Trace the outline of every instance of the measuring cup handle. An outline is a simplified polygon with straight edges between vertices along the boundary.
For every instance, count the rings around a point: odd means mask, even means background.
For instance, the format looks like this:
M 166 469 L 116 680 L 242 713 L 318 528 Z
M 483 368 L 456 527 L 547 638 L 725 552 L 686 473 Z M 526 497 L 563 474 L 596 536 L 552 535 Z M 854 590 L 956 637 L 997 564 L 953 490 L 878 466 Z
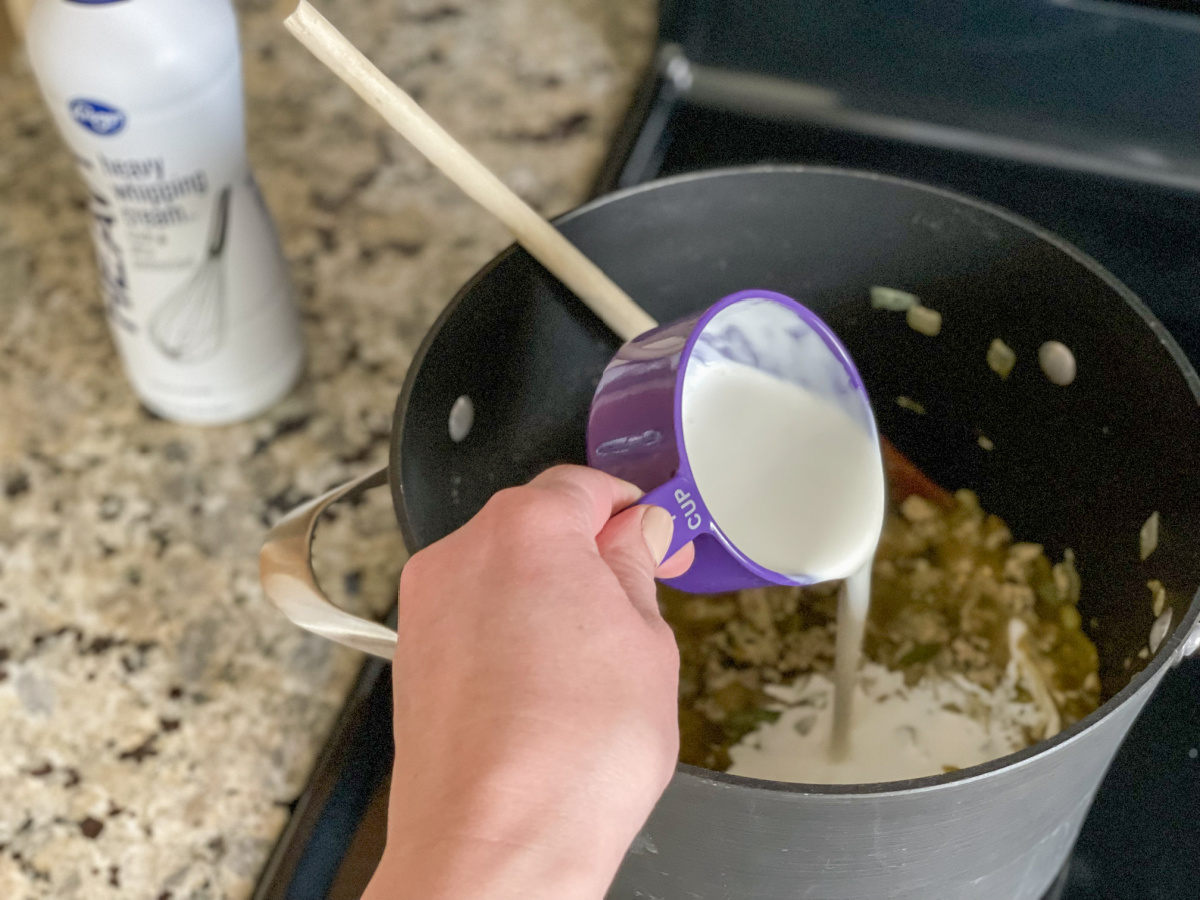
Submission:
M 700 534 L 708 532 L 711 528 L 711 520 L 707 509 L 703 503 L 690 476 L 680 472 L 674 478 L 643 496 L 639 504 L 658 506 L 666 510 L 674 521 L 674 529 L 670 545 L 663 559 L 668 559 L 684 546 Z

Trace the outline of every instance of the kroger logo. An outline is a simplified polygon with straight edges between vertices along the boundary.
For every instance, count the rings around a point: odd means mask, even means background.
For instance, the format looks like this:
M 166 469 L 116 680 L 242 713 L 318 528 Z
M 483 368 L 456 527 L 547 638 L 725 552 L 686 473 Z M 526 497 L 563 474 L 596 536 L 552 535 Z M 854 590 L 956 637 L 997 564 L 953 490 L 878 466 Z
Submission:
M 124 127 L 126 120 L 125 114 L 118 109 L 92 100 L 82 99 L 71 100 L 69 107 L 72 117 L 78 124 L 99 135 L 105 136 L 117 133 Z

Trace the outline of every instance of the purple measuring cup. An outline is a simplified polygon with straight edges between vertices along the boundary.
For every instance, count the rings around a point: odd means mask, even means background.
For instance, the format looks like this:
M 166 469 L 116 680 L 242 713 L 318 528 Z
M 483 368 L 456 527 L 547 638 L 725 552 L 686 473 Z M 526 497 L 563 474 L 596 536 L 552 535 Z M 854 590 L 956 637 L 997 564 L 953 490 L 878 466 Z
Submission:
M 706 505 L 701 487 L 696 483 L 684 439 L 683 410 L 690 376 L 700 366 L 729 362 L 744 365 L 798 385 L 832 403 L 862 428 L 877 447 L 878 433 L 865 389 L 847 350 L 820 317 L 787 296 L 766 290 L 746 290 L 726 297 L 698 315 L 653 329 L 624 344 L 604 371 L 591 405 L 587 437 L 589 465 L 631 482 L 647 492 L 641 503 L 664 507 L 674 518 L 675 530 L 667 558 L 693 540 L 696 558 L 686 573 L 664 583 L 692 593 L 711 593 L 774 584 L 799 585 L 848 576 L 851 572 L 786 574 L 764 567 L 742 552 L 724 533 Z

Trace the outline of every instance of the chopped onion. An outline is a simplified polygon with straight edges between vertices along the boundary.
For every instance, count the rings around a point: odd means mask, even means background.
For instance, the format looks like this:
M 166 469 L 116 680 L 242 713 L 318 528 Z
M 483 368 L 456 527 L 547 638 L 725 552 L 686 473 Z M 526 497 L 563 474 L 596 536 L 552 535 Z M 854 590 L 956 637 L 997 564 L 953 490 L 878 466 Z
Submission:
M 1158 545 L 1160 517 L 1158 511 L 1154 511 L 1142 526 L 1140 532 L 1140 558 L 1144 561 L 1154 552 Z
M 1019 674 L 1021 683 L 1032 696 L 1046 722 L 1041 739 L 1046 740 L 1058 733 L 1062 728 L 1061 716 L 1042 672 L 1028 652 L 1026 645 L 1028 633 L 1028 626 L 1023 620 L 1013 617 L 1008 624 L 1008 637 L 1010 661 L 1014 663 Z
M 942 315 L 935 310 L 919 305 L 908 307 L 906 314 L 906 320 L 909 327 L 918 332 L 931 337 L 937 336 L 940 332 L 942 325 Z
M 1172 620 L 1173 610 L 1169 607 L 1156 618 L 1151 629 L 1149 639 L 1149 653 L 1156 653 L 1169 631 Z
M 1053 565 L 1052 570 L 1052 575 L 1058 595 L 1059 601 L 1073 607 L 1079 602 L 1081 591 L 1081 580 L 1075 565 L 1075 557 L 1072 548 L 1064 548 L 1063 562 Z M 1096 628 L 1096 620 L 1092 619 L 1092 627 Z
M 995 446 L 994 442 L 984 435 L 980 434 L 977 440 L 979 446 L 986 451 L 991 451 L 995 449 Z
M 917 523 L 931 521 L 937 518 L 938 514 L 937 508 L 923 497 L 913 494 L 906 498 L 901 505 L 901 512 L 910 523 Z
M 1008 377 L 1016 363 L 1016 353 L 999 338 L 995 338 L 989 346 L 986 356 L 988 366 L 1004 380 Z
M 913 294 L 893 288 L 878 286 L 874 286 L 870 289 L 871 303 L 873 308 L 897 312 L 902 312 L 920 304 L 919 298 Z
M 1151 580 L 1147 582 L 1147 586 L 1152 593 L 1152 608 L 1153 614 L 1157 617 L 1162 614 L 1166 605 L 1166 593 L 1165 588 L 1161 582 L 1157 580 Z
M 924 415 L 926 411 L 922 404 L 904 395 L 896 397 L 897 404 L 902 407 L 920 415 Z

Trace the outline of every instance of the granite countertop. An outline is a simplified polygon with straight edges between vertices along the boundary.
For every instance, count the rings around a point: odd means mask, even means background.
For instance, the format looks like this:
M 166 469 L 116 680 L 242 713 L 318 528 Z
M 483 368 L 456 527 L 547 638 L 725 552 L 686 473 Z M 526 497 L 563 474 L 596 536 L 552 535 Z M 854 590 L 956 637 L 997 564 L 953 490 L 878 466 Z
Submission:
M 432 319 L 469 275 L 510 240 L 502 228 L 476 209 L 283 31 L 275 0 L 241 1 L 250 156 L 280 229 L 304 314 L 310 357 L 304 382 L 270 413 L 242 425 L 210 429 L 172 425 L 142 412 L 124 379 L 103 318 L 80 184 L 20 55 L 0 81 L 0 716 L 0 897 L 175 900 L 248 897 L 362 661 L 359 655 L 298 631 L 265 601 L 257 580 L 257 552 L 266 527 L 298 502 L 385 461 L 392 408 L 410 359 Z M 525 198 L 549 215 L 581 201 L 653 46 L 654 0 L 323 0 L 325 14 Z M 379 615 L 389 607 L 404 554 L 384 491 L 323 526 L 318 543 L 319 571 L 345 606 Z

